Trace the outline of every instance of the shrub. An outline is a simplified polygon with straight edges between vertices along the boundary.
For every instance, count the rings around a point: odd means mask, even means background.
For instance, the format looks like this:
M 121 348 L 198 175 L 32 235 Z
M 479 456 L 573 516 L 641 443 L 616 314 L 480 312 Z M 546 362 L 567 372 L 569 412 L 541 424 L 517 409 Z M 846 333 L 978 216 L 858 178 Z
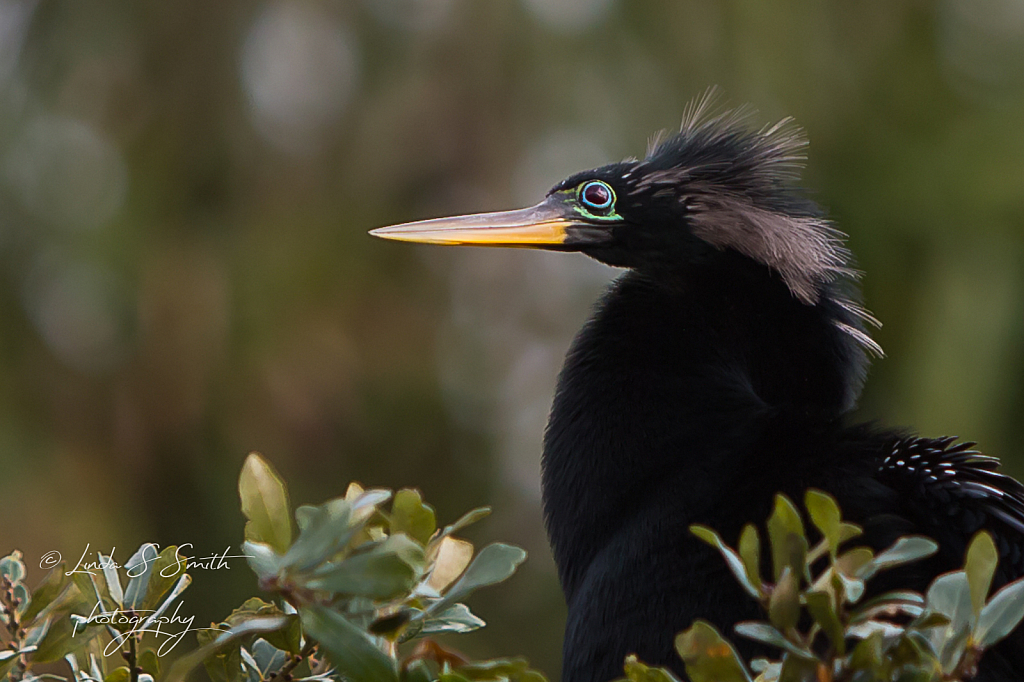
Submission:
M 779 659 L 757 658 L 746 664 L 733 647 L 711 624 L 699 620 L 676 638 L 676 648 L 693 682 L 901 681 L 934 682 L 971 679 L 984 651 L 1008 635 L 1024 618 L 1024 579 L 1007 584 L 987 601 L 998 555 L 991 535 L 979 531 L 970 544 L 963 569 L 936 577 L 924 595 L 908 590 L 891 591 L 865 600 L 865 583 L 880 572 L 932 555 L 938 548 L 932 540 L 918 536 L 902 537 L 891 547 L 877 555 L 867 547 L 845 547 L 862 533 L 860 527 L 842 520 L 839 507 L 831 496 L 811 489 L 804 497 L 807 514 L 821 539 L 811 545 L 799 511 L 787 497 L 779 495 L 766 526 L 771 558 L 771 576 L 761 576 L 761 538 L 755 526 L 748 524 L 741 533 L 737 550 L 727 546 L 715 531 L 695 524 L 690 532 L 717 549 L 744 590 L 760 604 L 768 620 L 735 624 L 736 634 L 780 650 Z M 650 668 L 632 658 L 626 662 L 626 677 L 633 682 L 668 682 L 676 678 L 666 669 Z
M 245 461 L 238 485 L 242 509 L 246 518 L 244 552 L 267 598 L 251 597 L 219 623 L 195 631 L 199 646 L 162 669 L 161 656 L 187 632 L 163 627 L 176 622 L 172 608 L 191 582 L 187 559 L 177 548 L 143 544 L 122 568 L 103 555 L 95 571 L 68 571 L 62 562 L 32 592 L 25 586 L 25 567 L 19 551 L 0 559 L 0 618 L 5 646 L 0 652 L 0 679 L 23 682 L 46 677 L 74 682 L 179 682 L 201 665 L 213 682 L 310 682 L 343 679 L 352 682 L 546 682 L 522 657 L 474 662 L 430 639 L 431 634 L 470 632 L 485 625 L 464 603 L 475 589 L 504 581 L 527 556 L 521 548 L 495 542 L 479 551 L 456 534 L 488 513 L 487 508 L 475 509 L 448 526 L 438 529 L 434 511 L 415 490 L 364 489 L 353 482 L 343 497 L 292 511 L 286 486 L 265 459 L 254 453 Z M 737 623 L 735 633 L 779 650 L 779 659 L 741 660 L 733 646 L 710 624 L 699 620 L 676 638 L 676 647 L 693 682 L 951 681 L 971 678 L 984 651 L 1009 634 L 1024 618 L 1024 578 L 988 596 L 998 557 L 991 535 L 981 532 L 971 542 L 963 569 L 937 577 L 924 595 L 902 589 L 865 600 L 865 583 L 878 573 L 931 555 L 938 547 L 927 537 L 904 537 L 879 555 L 864 547 L 846 548 L 862 531 L 844 520 L 834 499 L 813 489 L 806 494 L 805 509 L 818 537 L 812 544 L 797 506 L 781 495 L 766 525 L 771 574 L 762 576 L 762 540 L 754 525 L 745 526 L 734 550 L 711 528 L 692 525 L 691 532 L 720 551 L 731 573 L 764 610 L 766 621 Z M 623 668 L 629 682 L 673 682 L 671 671 L 647 666 L 630 655 Z M 71 672 L 62 676 L 39 668 L 63 660 Z M 124 665 L 112 666 L 116 652 Z

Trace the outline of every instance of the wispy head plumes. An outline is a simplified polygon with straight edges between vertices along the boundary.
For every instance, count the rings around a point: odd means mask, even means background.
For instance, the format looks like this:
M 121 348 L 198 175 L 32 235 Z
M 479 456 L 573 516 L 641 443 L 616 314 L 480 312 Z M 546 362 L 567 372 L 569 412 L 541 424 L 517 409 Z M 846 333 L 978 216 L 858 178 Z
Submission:
M 856 319 L 853 325 L 839 320 L 836 325 L 870 351 L 881 356 L 882 350 L 858 325 L 862 322 L 878 326 L 877 320 L 853 301 L 836 293 L 835 281 L 855 279 L 859 274 L 851 267 L 851 254 L 845 246 L 845 234 L 833 227 L 822 215 L 818 207 L 804 197 L 795 185 L 806 157 L 807 140 L 801 129 L 790 118 L 753 130 L 748 123 L 754 111 L 743 107 L 716 113 L 717 90 L 713 88 L 687 106 L 679 133 L 665 139 L 655 138 L 644 161 L 635 168 L 631 195 L 673 195 L 681 205 L 694 235 L 719 249 L 732 249 L 776 271 L 795 297 L 812 306 L 825 294 Z

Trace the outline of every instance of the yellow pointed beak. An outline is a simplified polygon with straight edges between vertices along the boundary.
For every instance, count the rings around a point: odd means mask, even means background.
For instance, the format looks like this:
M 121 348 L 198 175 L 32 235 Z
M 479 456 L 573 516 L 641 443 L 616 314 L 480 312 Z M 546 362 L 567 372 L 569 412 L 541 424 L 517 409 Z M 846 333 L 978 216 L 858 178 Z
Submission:
M 371 235 L 391 240 L 450 245 L 468 245 L 537 248 L 560 250 L 574 250 L 588 243 L 593 243 L 607 233 L 603 229 L 584 222 L 563 202 L 553 196 L 532 207 L 518 210 L 467 215 L 425 220 L 370 230 Z

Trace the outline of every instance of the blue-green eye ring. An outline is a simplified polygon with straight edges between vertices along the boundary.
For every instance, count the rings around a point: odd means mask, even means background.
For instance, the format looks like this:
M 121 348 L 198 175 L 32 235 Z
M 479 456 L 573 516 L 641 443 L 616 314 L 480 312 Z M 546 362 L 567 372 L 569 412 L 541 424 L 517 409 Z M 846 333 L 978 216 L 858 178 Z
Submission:
M 608 184 L 598 180 L 594 180 L 581 185 L 579 193 L 579 200 L 586 208 L 598 211 L 606 211 L 610 209 L 614 203 L 615 197 L 614 192 Z

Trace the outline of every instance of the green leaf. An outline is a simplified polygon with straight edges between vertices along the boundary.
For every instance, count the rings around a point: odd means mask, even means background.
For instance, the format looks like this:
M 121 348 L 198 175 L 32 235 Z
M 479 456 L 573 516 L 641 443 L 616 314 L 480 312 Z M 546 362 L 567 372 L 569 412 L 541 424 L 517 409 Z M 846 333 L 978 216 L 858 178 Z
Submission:
M 942 575 L 935 579 L 929 587 L 926 596 L 926 603 L 929 610 L 943 614 L 950 619 L 952 629 L 957 632 L 969 624 L 973 616 L 970 591 L 966 575 L 962 570 Z
M 212 635 L 208 634 L 204 635 L 205 631 L 198 632 L 197 636 L 201 643 L 200 647 L 177 659 L 171 666 L 163 682 L 182 682 L 190 672 L 218 652 L 230 647 L 237 647 L 239 642 L 244 638 L 253 634 L 278 630 L 287 625 L 287 619 L 283 616 L 270 616 L 262 618 L 255 618 L 244 622 L 228 631 Z
M 141 630 L 146 630 L 155 622 L 156 622 L 169 607 L 184 591 L 190 585 L 192 580 L 191 576 L 187 574 L 183 574 L 178 580 L 174 587 L 170 590 L 168 594 L 155 610 L 145 618 L 141 626 Z
M 760 599 L 761 595 L 760 590 L 747 576 L 747 569 L 742 558 L 736 552 L 726 545 L 717 532 L 710 528 L 697 524 L 693 524 L 689 526 L 690 532 L 701 540 L 717 549 L 723 557 L 734 576 L 747 593 L 755 599 Z
M 297 656 L 302 649 L 302 631 L 301 622 L 297 614 L 293 613 L 284 615 L 288 620 L 288 624 L 282 628 L 276 631 L 270 631 L 263 634 L 264 638 L 274 646 Z
M 910 625 L 916 630 L 926 630 L 930 628 L 941 627 L 945 628 L 949 626 L 951 621 L 948 617 L 940 613 L 935 612 L 923 611 L 921 615 L 915 618 Z
M 227 646 L 206 656 L 202 663 L 212 682 L 238 682 L 242 676 L 241 664 L 240 643 L 236 641 L 233 645 Z M 208 643 L 200 640 L 201 645 Z
M 740 636 L 777 647 L 800 656 L 809 657 L 813 656 L 812 652 L 788 639 L 785 635 L 768 623 L 760 622 L 741 622 L 734 626 L 735 632 Z
M 807 658 L 789 653 L 784 655 L 778 682 L 816 682 L 818 679 L 818 671 L 820 664 L 816 658 Z
M 65 655 L 65 659 L 72 671 L 71 681 L 81 680 L 83 673 L 82 673 L 76 656 L 72 654 Z
M 848 577 L 860 577 L 866 566 L 870 565 L 874 558 L 874 554 L 871 549 L 864 547 L 857 547 L 839 555 L 835 562 L 835 568 L 838 573 Z
M 858 642 L 851 653 L 850 662 L 850 668 L 854 671 L 869 671 L 873 673 L 881 667 L 884 659 L 885 652 L 884 635 L 879 631 Z
M 52 616 L 43 619 L 27 628 L 25 636 L 23 640 L 23 646 L 28 647 L 37 647 L 40 642 L 45 636 L 49 629 L 49 627 L 53 620 Z
M 400 533 L 391 536 L 371 549 L 348 557 L 344 561 L 328 563 L 319 568 L 305 584 L 308 588 L 343 594 L 359 595 L 375 599 L 387 599 L 411 591 L 424 569 L 424 555 L 423 548 L 404 534 Z
M 89 606 L 90 612 L 94 606 L 101 610 L 109 611 L 116 607 L 111 601 L 101 581 L 94 575 L 90 573 L 86 573 L 74 572 L 71 577 L 72 581 L 82 597 L 83 602 Z
M 830 555 L 835 557 L 842 539 L 841 514 L 839 507 L 834 498 L 826 493 L 814 489 L 806 491 L 805 504 L 812 522 L 828 543 Z
M 392 492 L 387 489 L 378 489 L 364 490 L 353 496 L 346 494 L 346 499 L 351 506 L 354 518 L 358 520 L 359 524 L 370 520 L 373 515 L 378 513 L 378 508 L 392 498 Z
M 346 548 L 350 540 L 363 527 L 363 523 L 353 515 L 353 507 L 343 498 L 335 498 L 315 508 L 306 525 L 295 542 L 288 550 L 280 561 L 280 567 L 300 571 L 307 571 L 327 561 Z
M 439 538 L 435 538 L 435 541 L 443 537 L 446 537 L 466 527 L 479 521 L 489 515 L 491 511 L 490 507 L 481 507 L 472 510 L 461 517 L 453 523 L 445 527 L 440 534 Z
M 419 491 L 412 489 L 405 489 L 397 491 L 392 502 L 390 533 L 404 533 L 417 541 L 422 545 L 426 544 L 437 529 L 435 512 L 432 507 L 423 502 Z
M 848 627 L 846 632 L 847 636 L 858 639 L 863 639 L 879 633 L 886 637 L 895 637 L 903 634 L 905 628 L 887 621 L 873 620 L 866 620 L 854 625 Z
M 935 579 L 929 587 L 926 596 L 926 604 L 929 611 L 941 614 L 949 618 L 950 622 L 947 627 L 931 629 L 927 634 L 933 648 L 938 654 L 943 669 L 947 674 L 954 668 L 968 642 L 973 618 L 970 590 L 966 575 L 963 570 L 942 575 Z
M 781 662 L 773 662 L 765 658 L 756 658 L 750 661 L 750 669 L 759 675 L 754 682 L 776 681 L 781 670 Z
M 65 655 L 82 647 L 101 632 L 104 628 L 96 627 L 85 627 L 81 625 L 76 626 L 75 622 L 68 616 L 53 619 L 46 633 L 38 643 L 38 647 L 32 655 L 33 663 L 46 663 L 62 659 Z
M 986 531 L 978 531 L 972 540 L 967 551 L 964 569 L 969 583 L 973 613 L 976 619 L 985 605 L 992 579 L 998 563 L 998 553 L 991 535 Z
M 778 494 L 775 498 L 774 510 L 767 523 L 773 561 L 773 576 L 776 581 L 780 578 L 784 567 L 790 566 L 796 575 L 803 575 L 805 571 L 805 561 L 808 545 L 800 515 L 793 503 L 784 495 Z
M 304 531 L 312 518 L 317 514 L 317 507 L 310 505 L 302 505 L 295 509 L 295 515 L 296 523 L 300 531 Z
M 487 681 L 514 681 L 525 682 L 530 681 L 545 682 L 544 678 L 536 671 L 530 669 L 527 659 L 520 657 L 475 661 L 456 666 L 453 671 L 467 679 L 480 682 Z
M 155 650 L 151 648 L 145 648 L 140 652 L 138 659 L 138 665 L 147 673 L 151 675 L 155 678 L 159 675 L 160 669 L 160 665 L 159 658 Z
M 753 524 L 746 524 L 742 530 L 738 544 L 738 553 L 743 563 L 746 575 L 751 584 L 760 592 L 763 588 L 760 574 L 760 558 L 761 554 L 760 539 L 757 529 Z
M 112 557 L 98 554 L 100 565 L 108 593 L 110 597 L 117 606 L 123 606 L 124 602 L 123 592 L 115 562 Z
M 943 672 L 949 677 L 966 655 L 970 640 L 971 630 L 966 626 L 954 631 L 950 628 L 946 637 L 942 639 L 939 659 Z M 970 608 L 968 597 L 968 609 Z
M 103 682 L 128 682 L 131 678 L 131 673 L 128 667 L 125 666 L 121 666 L 114 669 L 103 678 Z
M 846 522 L 842 522 L 840 526 L 840 545 L 863 534 L 862 528 L 858 525 Z
M 1024 617 L 1024 579 L 1019 579 L 1007 585 L 997 592 L 982 610 L 974 633 L 974 637 L 979 646 L 987 648 L 1000 641 L 1016 628 Z
M 525 550 L 508 544 L 495 543 L 489 545 L 479 552 L 462 575 L 452 586 L 441 600 L 432 604 L 429 610 L 432 614 L 443 611 L 456 602 L 461 601 L 477 589 L 504 581 L 512 575 L 527 556 Z
M 264 543 L 245 541 L 242 545 L 243 552 L 250 567 L 257 576 L 262 579 L 268 579 L 278 575 L 284 559 L 279 555 L 268 545 Z
M 242 511 L 248 520 L 245 529 L 245 538 L 252 541 L 267 543 L 279 553 L 285 553 L 291 545 L 292 535 L 290 506 L 286 486 L 281 478 L 266 460 L 256 453 L 251 453 L 246 459 L 241 472 L 238 485 Z
M 779 631 L 784 633 L 795 627 L 800 613 L 800 601 L 799 584 L 790 567 L 786 565 L 769 599 L 769 617 L 771 622 Z
M 846 603 L 852 604 L 858 602 L 865 592 L 865 585 L 864 581 L 856 578 L 851 578 L 841 572 L 836 572 L 835 576 L 842 587 L 843 599 Z
M 0 559 L 0 576 L 7 577 L 12 584 L 20 583 L 25 578 L 26 574 L 25 566 L 22 560 L 23 556 L 20 551 L 15 550 L 14 552 Z
M 172 545 L 164 548 L 153 562 L 143 602 L 143 608 L 147 610 L 155 608 L 178 581 L 187 568 L 187 559 L 180 554 L 177 547 Z
M 225 620 L 232 625 L 240 623 L 250 619 L 254 616 L 261 615 L 279 615 L 283 613 L 276 603 L 270 602 L 258 597 L 250 597 L 238 607 L 237 606 Z
M 889 569 L 896 566 L 924 559 L 934 554 L 938 549 L 937 543 L 927 537 L 919 536 L 906 536 L 900 538 L 890 547 L 878 555 L 870 562 L 864 565 L 854 576 L 866 580 L 872 577 L 880 571 Z
M 73 588 L 69 588 L 70 580 L 65 574 L 66 564 L 61 562 L 48 573 L 34 591 L 32 595 L 32 601 L 22 618 L 22 622 L 29 622 L 54 602 L 57 607 L 70 596 L 68 592 Z
M 241 643 L 237 640 L 220 647 L 210 646 L 220 635 L 229 631 L 230 627 L 226 621 L 219 624 L 211 623 L 211 627 L 197 630 L 196 637 L 199 647 L 211 651 L 202 662 L 209 676 L 213 682 L 235 682 L 241 679 L 241 658 L 240 653 Z
M 17 655 L 14 651 L 7 649 L 9 650 L 0 650 L 0 681 L 9 682 L 9 678 L 7 675 L 10 669 L 14 667 L 18 660 Z
M 250 648 L 253 658 L 257 664 L 261 679 L 268 680 L 285 665 L 289 658 L 286 652 L 274 646 L 264 638 L 259 638 L 255 640 Z
M 125 590 L 124 599 L 125 608 L 136 611 L 143 611 L 148 587 L 156 561 L 159 556 L 159 551 L 154 543 L 145 543 L 132 555 L 125 566 L 129 582 Z
M 675 640 L 675 647 L 684 662 L 687 674 L 692 682 L 750 682 L 750 676 L 734 648 L 710 623 L 697 619 L 690 628 L 677 636 Z
M 850 616 L 850 623 L 855 623 L 872 618 L 878 615 L 892 616 L 897 615 L 904 615 L 916 618 L 924 612 L 924 597 L 914 591 L 899 590 L 885 593 L 875 597 L 860 605 Z
M 234 628 L 250 620 L 270 616 L 285 616 L 284 612 L 275 604 L 270 602 L 265 601 L 257 597 L 251 597 L 238 607 L 231 612 L 224 621 L 230 628 Z
M 367 633 L 354 625 L 340 614 L 323 606 L 308 606 L 300 610 L 303 625 L 307 634 L 318 642 L 326 652 L 327 656 L 341 674 L 351 682 L 398 682 L 398 672 L 395 660 L 382 651 L 375 639 Z
M 442 612 L 426 620 L 417 636 L 424 636 L 445 632 L 466 633 L 483 627 L 486 623 L 470 611 L 466 604 L 457 603 Z
M 626 657 L 624 666 L 625 678 L 630 682 L 679 682 L 678 678 L 670 671 L 665 668 L 648 666 L 640 662 L 636 655 L 630 655 Z
M 13 597 L 17 602 L 16 612 L 19 617 L 23 616 L 24 612 L 28 609 L 32 601 L 32 596 L 28 588 L 22 583 L 13 584 L 12 593 Z
M 814 621 L 818 624 L 840 656 L 845 655 L 846 651 L 845 638 L 843 626 L 839 619 L 832 596 L 828 592 L 818 591 L 809 591 L 804 594 L 804 599 L 807 609 Z
M 101 680 L 105 677 L 106 663 L 106 658 L 100 650 L 94 639 L 94 644 L 89 647 L 91 649 L 96 649 L 96 651 L 89 651 L 89 664 L 90 674 L 93 680 Z

